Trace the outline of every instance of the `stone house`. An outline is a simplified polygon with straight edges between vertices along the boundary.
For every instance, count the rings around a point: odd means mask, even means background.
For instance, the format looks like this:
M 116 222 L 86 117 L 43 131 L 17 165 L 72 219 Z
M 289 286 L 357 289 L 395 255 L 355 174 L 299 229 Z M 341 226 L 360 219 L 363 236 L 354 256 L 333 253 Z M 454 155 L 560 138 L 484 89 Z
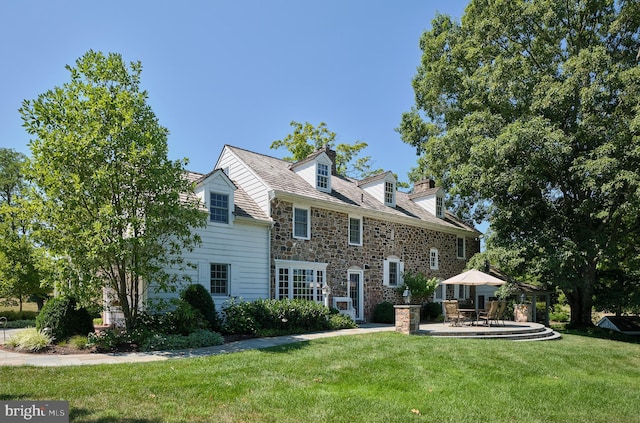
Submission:
M 259 237 L 255 245 L 247 245 L 247 250 L 238 249 L 212 258 L 203 251 L 198 252 L 198 281 L 208 288 L 213 287 L 213 265 L 223 265 L 225 260 L 231 261 L 224 294 L 212 292 L 215 302 L 236 296 L 249 300 L 258 297 L 304 299 L 332 304 L 332 299 L 349 298 L 357 321 L 370 321 L 375 306 L 383 301 L 402 302 L 397 288 L 402 285 L 404 271 L 423 272 L 429 276 L 446 279 L 463 271 L 469 258 L 480 249 L 479 232 L 444 210 L 444 191 L 429 180 L 416 184 L 412 194 L 396 190 L 397 181 L 390 171 L 362 180 L 357 180 L 336 174 L 335 152 L 327 148 L 321 148 L 302 161 L 292 163 L 236 147 L 225 145 L 215 166 L 217 177 L 225 179 L 228 186 L 251 212 L 239 224 L 251 227 L 251 234 L 264 233 L 268 242 Z M 436 297 L 470 298 L 468 287 L 447 286 L 447 294 L 439 290 Z M 213 201 L 227 194 L 210 185 L 204 190 L 202 200 L 214 211 Z M 209 238 L 210 243 L 239 244 L 234 239 L 241 234 L 235 229 L 225 232 L 227 239 Z M 263 271 L 244 271 L 255 261 L 269 263 Z M 251 288 L 243 287 L 252 277 Z M 234 279 L 239 272 L 248 277 Z M 218 279 L 215 286 L 226 284 Z

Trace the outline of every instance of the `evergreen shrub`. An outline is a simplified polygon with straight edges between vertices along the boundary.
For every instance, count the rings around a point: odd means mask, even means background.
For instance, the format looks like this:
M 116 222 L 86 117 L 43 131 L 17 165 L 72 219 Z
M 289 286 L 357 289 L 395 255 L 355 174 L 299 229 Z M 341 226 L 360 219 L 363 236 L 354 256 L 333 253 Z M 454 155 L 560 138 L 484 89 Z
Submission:
M 373 315 L 373 322 L 376 323 L 393 324 L 395 321 L 395 310 L 393 304 L 389 302 L 385 301 L 376 305 Z
M 214 302 L 210 294 L 202 284 L 191 284 L 182 291 L 180 295 L 180 298 L 187 303 L 200 312 L 207 323 L 210 329 L 214 331 L 218 329 L 218 320 Z
M 86 335 L 94 331 L 93 320 L 91 316 L 87 310 L 83 308 L 77 308 L 77 303 L 75 298 L 62 296 L 53 298 L 47 301 L 38 315 L 36 319 L 36 330 L 43 331 L 46 327 L 50 330 L 51 335 L 55 340 L 60 341 L 64 340 L 74 335 Z

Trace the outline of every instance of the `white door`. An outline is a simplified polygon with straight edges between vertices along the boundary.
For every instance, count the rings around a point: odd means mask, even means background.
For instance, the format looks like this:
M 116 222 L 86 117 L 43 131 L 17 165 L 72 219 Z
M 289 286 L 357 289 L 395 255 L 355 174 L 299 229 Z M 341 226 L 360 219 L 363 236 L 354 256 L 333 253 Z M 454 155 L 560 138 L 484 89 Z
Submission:
M 352 301 L 353 307 L 355 310 L 356 320 L 364 320 L 363 311 L 363 270 L 348 270 L 348 294 Z

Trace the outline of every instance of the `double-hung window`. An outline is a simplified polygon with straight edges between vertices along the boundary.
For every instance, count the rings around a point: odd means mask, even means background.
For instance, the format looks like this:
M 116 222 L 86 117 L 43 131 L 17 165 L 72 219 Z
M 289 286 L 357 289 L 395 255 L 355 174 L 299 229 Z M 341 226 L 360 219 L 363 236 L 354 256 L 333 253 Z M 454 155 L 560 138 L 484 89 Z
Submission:
M 438 270 L 439 266 L 438 259 L 438 250 L 435 248 L 431 248 L 430 251 L 430 269 L 434 270 Z
M 212 192 L 210 194 L 210 221 L 220 223 L 229 223 L 229 195 Z
M 316 184 L 317 188 L 322 191 L 329 191 L 329 166 L 324 163 L 317 163 Z
M 383 285 L 390 286 L 399 286 L 403 284 L 404 263 L 399 258 L 394 256 L 391 256 L 385 260 L 384 259 L 383 268 L 384 273 L 383 278 Z
M 443 198 L 438 196 L 437 198 L 436 196 L 436 216 L 439 218 L 444 218 L 444 213 Z
M 395 197 L 394 199 L 395 190 L 394 183 L 386 181 L 384 185 L 384 200 L 386 205 L 393 206 L 395 205 Z
M 462 259 L 466 258 L 466 241 L 464 237 L 457 237 L 457 258 Z
M 353 245 L 362 246 L 362 218 L 358 217 L 354 217 L 350 216 L 349 219 L 349 245 Z
M 227 264 L 212 263 L 210 266 L 210 291 L 212 295 L 224 296 L 228 295 L 229 291 L 229 265 Z
M 310 210 L 307 208 L 293 207 L 293 234 L 294 238 L 310 239 Z

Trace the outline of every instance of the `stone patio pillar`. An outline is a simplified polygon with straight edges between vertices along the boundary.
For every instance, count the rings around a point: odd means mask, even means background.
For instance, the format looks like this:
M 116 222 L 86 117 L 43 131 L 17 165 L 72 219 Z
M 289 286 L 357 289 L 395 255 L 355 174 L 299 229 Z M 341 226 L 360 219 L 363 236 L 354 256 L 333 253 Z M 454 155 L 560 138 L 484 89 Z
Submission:
M 395 305 L 395 324 L 396 332 L 407 334 L 411 334 L 416 332 L 419 330 L 420 318 L 420 313 L 421 305 Z

